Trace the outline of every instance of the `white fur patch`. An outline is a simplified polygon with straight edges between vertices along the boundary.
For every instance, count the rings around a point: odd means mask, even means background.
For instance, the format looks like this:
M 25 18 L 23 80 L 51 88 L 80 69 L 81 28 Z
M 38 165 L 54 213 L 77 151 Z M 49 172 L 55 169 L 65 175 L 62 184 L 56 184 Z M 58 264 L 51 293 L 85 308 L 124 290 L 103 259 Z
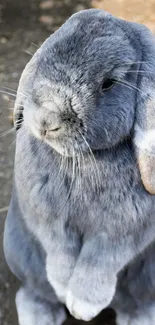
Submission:
M 57 296 L 62 303 L 65 303 L 66 299 L 66 291 L 67 289 L 65 285 L 59 282 L 54 278 L 53 273 L 53 271 L 54 259 L 52 264 L 51 266 L 51 262 L 50 258 L 47 257 L 46 264 L 46 270 L 47 278 L 50 284 L 53 288 L 54 289 Z
M 136 132 L 135 136 L 134 141 L 137 147 L 143 150 L 146 150 L 155 154 L 155 129 L 152 129 L 148 131 L 143 131 L 140 127 L 136 127 Z
M 66 303 L 67 307 L 72 315 L 77 319 L 87 321 L 89 321 L 93 318 L 98 315 L 101 310 L 103 309 L 103 305 L 98 305 L 89 303 L 77 298 L 73 295 L 71 291 L 69 291 L 67 292 Z

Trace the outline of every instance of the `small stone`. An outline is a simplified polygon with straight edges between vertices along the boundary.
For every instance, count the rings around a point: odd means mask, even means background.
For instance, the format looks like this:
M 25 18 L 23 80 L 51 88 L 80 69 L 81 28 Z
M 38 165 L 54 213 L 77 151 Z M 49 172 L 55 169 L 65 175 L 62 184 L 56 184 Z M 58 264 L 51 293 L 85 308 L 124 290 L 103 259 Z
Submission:
M 13 78 L 17 78 L 18 77 L 18 73 L 17 72 L 13 72 L 12 75 Z
M 80 4 L 78 4 L 77 6 L 76 4 L 75 11 L 76 12 L 86 9 L 86 7 L 84 5 Z
M 10 287 L 10 284 L 7 282 L 6 281 L 5 286 L 7 289 Z
M 5 66 L 6 65 L 2 64 L 0 66 L 0 71 L 4 71 L 5 70 Z
M 52 0 L 48 0 L 48 1 L 41 2 L 39 7 L 44 10 L 53 8 L 54 4 Z
M 3 99 L 3 100 L 8 101 L 10 100 L 9 95 L 5 94 L 2 93 L 1 95 Z
M 42 15 L 44 16 L 40 16 L 39 19 L 40 22 L 46 24 L 50 24 L 50 26 L 53 22 L 53 18 L 50 16 Z
M 3 82 L 5 80 L 6 76 L 4 73 L 0 73 L 0 81 Z
M 0 41 L 2 44 L 6 44 L 8 41 L 9 40 L 5 37 L 1 37 L 0 40 Z

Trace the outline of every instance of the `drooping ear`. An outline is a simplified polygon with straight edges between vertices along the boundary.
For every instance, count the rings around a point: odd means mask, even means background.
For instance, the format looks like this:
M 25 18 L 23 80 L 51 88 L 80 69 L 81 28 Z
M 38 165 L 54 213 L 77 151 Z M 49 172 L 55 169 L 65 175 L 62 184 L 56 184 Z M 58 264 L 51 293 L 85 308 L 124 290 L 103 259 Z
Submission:
M 14 109 L 13 118 L 15 129 L 18 130 L 23 120 L 24 101 L 27 99 L 31 92 L 34 79 L 36 70 L 37 70 L 38 64 L 38 59 L 40 51 L 40 48 L 33 56 L 26 66 L 22 73 L 19 83 L 18 89 L 17 90 L 17 94 Z
M 137 158 L 142 181 L 144 186 L 149 193 L 155 194 L 155 39 L 153 35 L 146 27 L 136 24 L 135 25 L 135 36 L 140 43 L 142 55 L 140 59 L 141 63 L 139 72 L 138 77 L 138 81 L 137 88 L 139 88 L 137 98 L 136 115 L 134 131 L 134 140 L 135 150 Z

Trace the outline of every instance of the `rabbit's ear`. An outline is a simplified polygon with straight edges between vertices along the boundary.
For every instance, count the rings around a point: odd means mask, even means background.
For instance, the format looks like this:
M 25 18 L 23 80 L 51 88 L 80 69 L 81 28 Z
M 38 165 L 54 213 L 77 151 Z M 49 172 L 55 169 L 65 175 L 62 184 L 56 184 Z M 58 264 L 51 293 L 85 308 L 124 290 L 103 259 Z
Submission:
M 36 70 L 37 70 L 38 64 L 38 57 L 40 49 L 34 54 L 34 55 L 28 63 L 23 71 L 19 82 L 19 86 L 18 86 L 16 99 L 14 109 L 13 118 L 15 129 L 17 130 L 19 129 L 21 124 L 22 124 L 23 118 L 24 103 L 30 94 L 31 92 L 34 79 Z
M 140 59 L 141 63 L 139 70 L 137 86 L 138 90 L 137 102 L 136 111 L 136 116 L 134 130 L 134 144 L 140 172 L 142 181 L 144 186 L 149 193 L 155 194 L 155 40 L 153 35 L 148 29 L 143 26 L 139 25 L 135 25 L 136 29 L 136 35 L 137 39 L 141 44 L 142 55 Z

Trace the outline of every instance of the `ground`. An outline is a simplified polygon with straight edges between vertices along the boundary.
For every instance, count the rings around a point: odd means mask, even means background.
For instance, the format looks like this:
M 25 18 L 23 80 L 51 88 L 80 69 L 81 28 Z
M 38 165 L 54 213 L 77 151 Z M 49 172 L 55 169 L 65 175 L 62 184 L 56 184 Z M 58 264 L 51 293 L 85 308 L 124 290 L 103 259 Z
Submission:
M 14 158 L 14 151 L 15 147 L 14 140 L 15 135 L 12 129 L 11 122 L 9 118 L 14 102 L 14 95 L 10 95 L 10 91 L 13 94 L 17 87 L 20 75 L 26 63 L 29 61 L 30 57 L 48 36 L 52 32 L 62 24 L 66 18 L 76 11 L 94 6 L 95 7 L 102 8 L 127 19 L 132 20 L 136 20 L 140 22 L 145 23 L 155 32 L 155 4 L 154 0 L 147 1 L 141 0 L 131 0 L 130 2 L 126 0 L 85 0 L 78 1 L 72 0 L 12 0 L 0 0 L 0 324 L 5 325 L 18 325 L 14 302 L 14 296 L 19 284 L 18 282 L 8 269 L 4 259 L 2 246 L 3 228 L 11 193 Z M 100 315 L 90 324 L 109 325 L 114 325 L 114 314 L 110 311 L 106 311 Z M 70 317 L 66 324 L 84 324 L 84 322 L 78 322 Z

